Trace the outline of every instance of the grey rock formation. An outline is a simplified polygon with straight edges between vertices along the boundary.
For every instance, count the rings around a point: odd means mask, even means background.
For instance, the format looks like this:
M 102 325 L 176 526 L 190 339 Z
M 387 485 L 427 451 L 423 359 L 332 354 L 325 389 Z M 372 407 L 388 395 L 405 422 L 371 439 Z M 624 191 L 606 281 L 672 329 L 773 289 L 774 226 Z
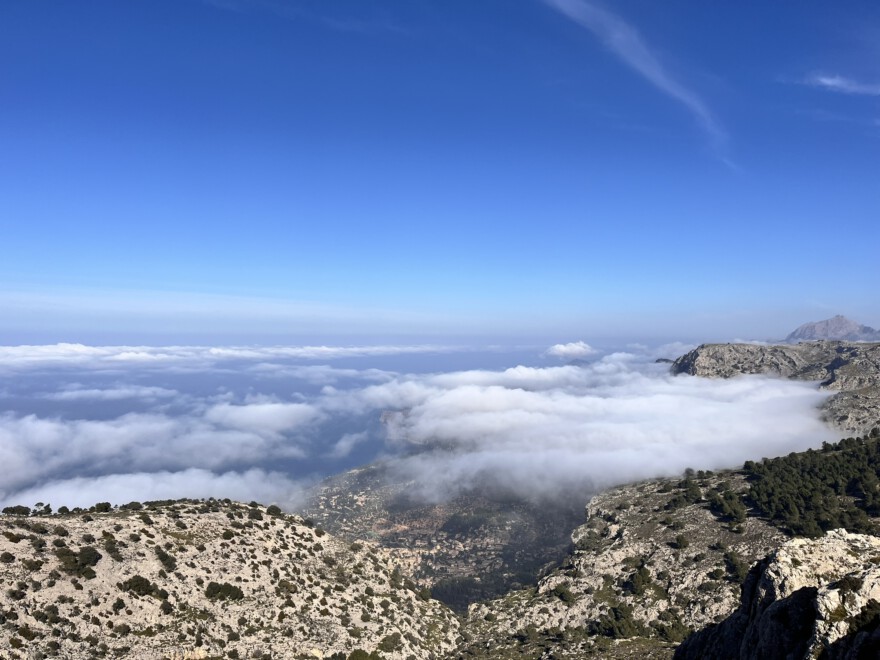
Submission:
M 831 318 L 816 322 L 810 322 L 802 325 L 787 336 L 785 341 L 791 343 L 802 341 L 829 340 L 868 341 L 880 341 L 880 331 L 847 318 L 841 315 L 837 315 Z
M 799 380 L 818 381 L 821 388 L 837 392 L 824 403 L 824 415 L 827 422 L 842 431 L 862 433 L 880 424 L 880 343 L 829 341 L 816 341 L 794 345 L 704 344 L 675 360 L 671 368 L 673 373 L 715 378 L 728 378 L 746 374 L 762 374 Z
M 736 612 L 718 625 L 711 626 L 692 635 L 678 648 L 674 657 L 679 660 L 733 660 L 757 658 L 787 658 L 793 660 L 823 657 L 842 659 L 875 658 L 879 650 L 880 600 L 880 538 L 834 530 L 817 540 L 794 539 L 753 567 L 743 586 L 740 606 Z

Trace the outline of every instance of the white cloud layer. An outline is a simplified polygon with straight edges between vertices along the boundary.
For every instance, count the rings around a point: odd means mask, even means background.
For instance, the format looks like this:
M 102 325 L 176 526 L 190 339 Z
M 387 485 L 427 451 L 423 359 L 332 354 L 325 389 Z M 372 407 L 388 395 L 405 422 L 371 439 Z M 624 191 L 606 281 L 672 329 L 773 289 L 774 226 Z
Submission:
M 191 468 L 177 472 L 164 471 L 106 475 L 92 478 L 80 477 L 54 481 L 18 492 L 16 501 L 30 506 L 38 502 L 49 503 L 56 509 L 61 506 L 86 508 L 103 501 L 119 504 L 137 501 L 190 498 L 227 498 L 246 502 L 254 500 L 265 504 L 276 503 L 290 511 L 302 502 L 303 486 L 279 473 L 253 469 L 241 472 L 214 473 L 203 469 Z
M 18 347 L 4 356 L 25 371 L 0 372 L 0 388 L 10 391 L 33 378 L 37 412 L 0 412 L 0 501 L 10 504 L 49 501 L 56 505 L 206 495 L 282 502 L 299 493 L 296 465 L 338 461 L 370 451 L 389 459 L 402 478 L 413 479 L 421 493 L 436 500 L 478 485 L 494 484 L 522 495 L 538 498 L 605 487 L 625 481 L 680 473 L 684 468 L 713 469 L 814 446 L 837 437 L 819 421 L 818 407 L 826 396 L 815 385 L 754 376 L 721 381 L 669 374 L 666 366 L 653 363 L 653 356 L 685 348 L 677 346 L 613 353 L 584 366 L 518 367 L 405 375 L 373 368 L 362 370 L 291 364 L 290 353 L 313 359 L 299 349 L 107 348 L 64 345 L 57 347 Z M 210 355 L 240 355 L 253 350 L 250 362 L 215 374 Z M 576 342 L 550 348 L 557 357 L 578 357 L 593 352 L 586 343 Z M 152 370 L 152 359 L 169 364 L 188 361 L 190 371 Z M 199 390 L 199 368 L 211 372 L 214 386 Z M 107 362 L 125 361 L 124 371 L 104 375 Z M 93 374 L 112 381 L 110 385 L 93 386 Z M 45 413 L 55 404 L 68 415 Z M 46 394 L 45 383 L 56 383 L 57 391 Z M 95 418 L 71 418 L 70 410 L 81 416 L 94 412 Z
M 164 369 L 175 368 L 204 369 L 223 363 L 245 361 L 266 365 L 285 360 L 332 360 L 357 357 L 373 357 L 451 352 L 463 349 L 446 346 L 428 345 L 341 346 L 208 347 L 198 346 L 88 346 L 80 344 L 61 343 L 49 345 L 0 346 L 0 372 L 64 369 L 83 369 L 115 371 L 156 367 Z
M 632 480 L 680 473 L 687 467 L 709 469 L 736 466 L 748 459 L 779 455 L 817 445 L 837 437 L 820 422 L 817 408 L 827 395 L 818 391 L 815 385 L 754 376 L 725 380 L 711 380 L 686 376 L 673 377 L 654 365 L 642 364 L 631 354 L 615 354 L 587 367 L 574 366 L 540 369 L 520 367 L 502 372 L 469 372 L 403 380 L 365 388 L 351 395 L 376 407 L 397 400 L 397 412 L 384 415 L 390 442 L 436 448 L 404 459 L 398 469 L 415 480 L 428 497 L 435 499 L 491 481 L 532 497 L 548 497 L 570 488 L 601 488 Z

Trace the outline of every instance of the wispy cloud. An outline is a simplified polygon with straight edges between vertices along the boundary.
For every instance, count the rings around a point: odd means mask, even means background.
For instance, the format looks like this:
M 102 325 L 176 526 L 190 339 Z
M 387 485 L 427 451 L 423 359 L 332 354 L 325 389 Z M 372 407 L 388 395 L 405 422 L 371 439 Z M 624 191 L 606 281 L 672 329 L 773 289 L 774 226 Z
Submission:
M 549 5 L 573 21 L 591 31 L 606 47 L 626 64 L 662 92 L 684 106 L 692 115 L 700 127 L 706 133 L 715 151 L 722 153 L 727 142 L 727 134 L 699 95 L 677 80 L 673 74 L 663 65 L 635 28 L 613 13 L 583 0 L 543 0 Z
M 804 84 L 832 92 L 853 95 L 880 96 L 880 83 L 867 83 L 835 74 L 813 73 L 804 80 Z

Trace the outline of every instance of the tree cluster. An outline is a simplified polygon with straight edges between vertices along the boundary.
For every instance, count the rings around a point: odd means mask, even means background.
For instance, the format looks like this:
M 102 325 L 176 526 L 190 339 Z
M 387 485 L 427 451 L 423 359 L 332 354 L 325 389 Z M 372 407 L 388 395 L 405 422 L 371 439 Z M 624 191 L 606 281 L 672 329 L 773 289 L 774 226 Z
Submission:
M 852 532 L 873 533 L 876 528 L 870 516 L 880 516 L 880 430 L 874 429 L 868 437 L 844 439 L 835 444 L 823 443 L 822 449 L 790 454 L 784 457 L 746 462 L 743 468 L 751 482 L 747 498 L 772 523 L 794 535 L 816 537 L 831 529 L 844 528 Z

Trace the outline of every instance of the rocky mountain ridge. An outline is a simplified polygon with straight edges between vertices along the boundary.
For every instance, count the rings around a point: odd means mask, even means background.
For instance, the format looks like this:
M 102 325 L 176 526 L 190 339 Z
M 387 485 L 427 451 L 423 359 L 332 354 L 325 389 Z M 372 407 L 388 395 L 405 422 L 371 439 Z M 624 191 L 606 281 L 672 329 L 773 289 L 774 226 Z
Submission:
M 815 322 L 809 322 L 800 326 L 786 337 L 785 341 L 789 343 L 796 343 L 800 341 L 831 340 L 848 341 L 864 341 L 875 342 L 880 341 L 880 331 L 847 318 L 841 315 L 837 315 L 829 319 Z
M 714 378 L 729 378 L 747 374 L 761 374 L 793 379 L 819 382 L 822 389 L 834 392 L 823 405 L 824 417 L 828 423 L 842 431 L 860 433 L 867 431 L 880 423 L 880 343 L 869 343 L 834 341 L 819 341 L 788 345 L 740 344 L 704 344 L 676 359 L 671 366 L 672 373 Z

